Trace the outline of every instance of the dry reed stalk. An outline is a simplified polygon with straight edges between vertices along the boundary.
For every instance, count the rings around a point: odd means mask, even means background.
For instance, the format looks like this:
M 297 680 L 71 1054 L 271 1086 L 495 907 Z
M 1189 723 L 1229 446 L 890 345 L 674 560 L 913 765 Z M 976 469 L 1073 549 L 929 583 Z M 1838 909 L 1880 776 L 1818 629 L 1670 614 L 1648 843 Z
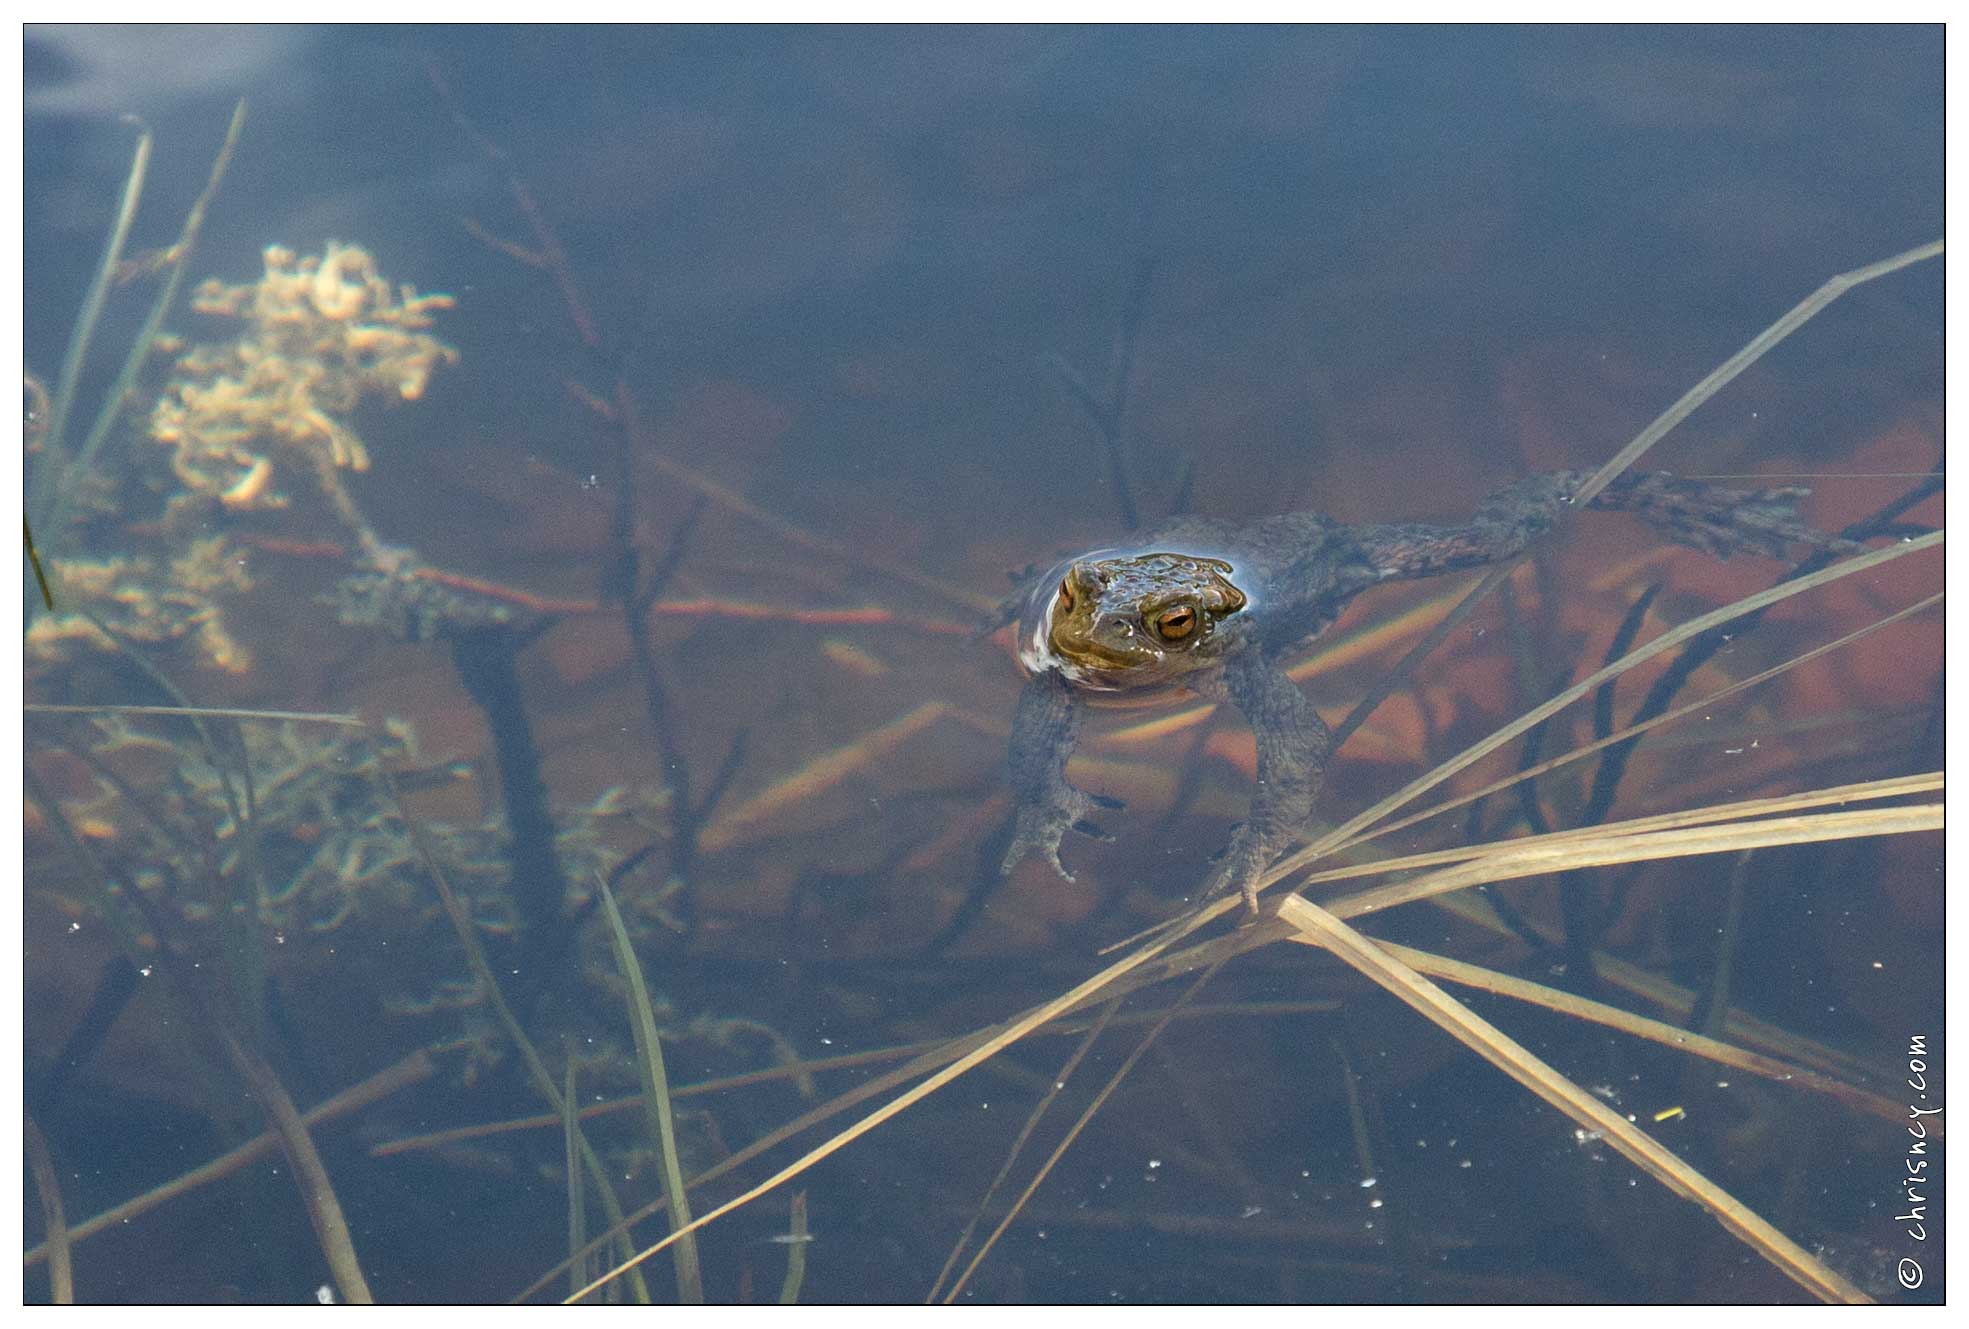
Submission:
M 1157 1041 L 1175 1015 L 1217 972 L 1221 965 L 1213 965 L 1200 974 L 1172 1004 L 1111 1075 L 1038 1169 L 945 1295 L 944 1304 L 951 1304 L 960 1294 L 974 1272 L 1059 1161 L 1141 1058 Z
M 1327 902 L 1327 907 L 1342 917 L 1352 917 L 1476 885 L 1550 874 L 1565 870 L 1862 837 L 1942 830 L 1943 805 L 1934 804 L 1812 814 L 1714 826 L 1703 826 L 1599 837 L 1573 837 L 1557 844 L 1542 843 L 1519 849 L 1509 848 L 1410 880 L 1364 891 Z
M 1725 623 L 1817 587 L 1942 544 L 1944 532 L 1938 531 L 1889 547 L 1849 557 L 1822 570 L 1741 599 L 1719 609 L 1688 620 L 1565 689 L 1493 733 L 1317 839 L 1314 843 L 1281 859 L 1262 878 L 1259 890 L 1264 890 L 1319 859 L 1339 845 L 1351 842 L 1360 832 L 1594 690 L 1645 661 Z
M 1865 1083 L 1883 1083 L 1892 1078 L 1888 1069 L 1868 1064 L 1830 1046 L 1802 1037 L 1742 1010 L 1733 1008 L 1726 1012 L 1720 1033 L 1738 1046 L 1790 1062 L 1856 1087 Z M 1598 979 L 1607 987 L 1656 1006 L 1666 1018 L 1686 1023 L 1696 1009 L 1698 998 L 1693 990 L 1626 960 L 1597 951 L 1591 957 Z M 1464 894 L 1433 898 L 1430 905 L 1503 935 L 1509 932 L 1479 895 Z M 1558 945 L 1557 928 L 1533 920 L 1527 925 L 1547 944 Z
M 1009 1177 L 1012 1168 L 1038 1124 L 1117 1012 L 1121 1001 L 1117 998 L 1105 1004 L 1029 1113 L 998 1171 L 981 1196 L 976 1209 L 959 1235 L 925 1299 L 926 1303 L 934 1302 L 999 1189 Z
M 71 1231 L 67 1227 L 58 1176 L 44 1136 L 31 1115 L 23 1115 L 23 1140 L 29 1172 L 32 1177 L 42 1215 L 50 1279 L 50 1299 L 54 1305 L 74 1304 Z
M 1356 844 L 1393 833 L 1537 777 L 1718 702 L 1861 639 L 1875 631 L 1940 604 L 1945 596 L 1938 592 L 1866 626 L 1687 703 L 1523 769 L 1479 789 L 1389 823 L 1355 840 Z
M 1725 1227 L 1799 1284 L 1823 1300 L 1853 1304 L 1872 1301 L 1865 1294 L 1598 1099 L 1558 1072 L 1333 914 L 1293 895 L 1280 902 L 1279 917 L 1300 931 L 1297 939 L 1331 952 L 1587 1129 L 1597 1131 L 1610 1145 L 1675 1194 L 1705 1208 Z
M 228 1028 L 216 1031 L 222 1047 L 260 1104 L 289 1164 L 342 1300 L 347 1304 L 373 1305 L 373 1297 L 361 1271 L 343 1212 L 325 1167 L 298 1110 L 271 1066 L 249 1048 Z
M 69 1230 L 70 1242 L 77 1242 L 111 1227 L 118 1226 L 181 1195 L 234 1174 L 272 1152 L 279 1145 L 271 1129 L 175 1179 L 94 1216 Z M 436 1073 L 428 1050 L 420 1050 L 331 1098 L 302 1115 L 302 1122 L 311 1128 L 357 1111 Z M 37 1245 L 26 1252 L 23 1265 L 31 1266 L 48 1255 L 45 1246 Z
M 1299 889 L 1362 877 L 1464 862 L 1512 849 L 1559 846 L 1585 839 L 1640 834 L 1746 820 L 1829 805 L 1886 800 L 1942 790 L 1945 777 L 1939 771 L 1860 782 L 1801 793 L 1712 805 L 1586 827 L 1373 860 L 1309 873 L 1299 880 Z M 1356 845 L 1374 837 L 1362 837 Z
M 1764 1078 L 1821 1093 L 1858 1110 L 1898 1123 L 1906 1119 L 1905 1105 L 1812 1070 L 1749 1051 L 1687 1029 L 1483 967 L 1390 942 L 1377 941 L 1381 948 L 1422 974 L 1532 1004 L 1575 1019 L 1598 1024 Z
M 1590 829 L 1417 855 L 1319 872 L 1308 883 L 1356 878 L 1385 871 L 1463 862 L 1491 853 L 1534 844 L 1558 848 L 1585 835 L 1621 836 L 1646 831 L 1708 825 L 1720 820 L 1817 806 L 1898 797 L 1941 788 L 1941 777 L 1937 774 L 1872 781 L 1778 798 L 1753 800 L 1609 824 Z M 1739 1043 L 1847 1083 L 1879 1078 L 1876 1070 L 1833 1050 L 1734 1009 L 1727 1014 L 1724 1032 Z M 1117 985 L 1124 992 L 1192 972 L 1202 965 L 1279 940 L 1288 930 L 1274 918 L 1264 916 L 1233 933 L 1168 955 Z M 1595 953 L 1594 966 L 1607 985 L 1659 1006 L 1677 1018 L 1686 1018 L 1695 1006 L 1691 991 L 1619 958 Z M 1431 896 L 1428 902 L 1478 926 L 1501 933 L 1508 932 L 1482 898 L 1465 894 Z M 1385 895 L 1356 904 L 1350 896 L 1326 902 L 1328 908 L 1351 918 L 1402 902 Z M 1727 843 L 1716 852 L 1731 852 Z M 1926 829 L 1920 821 L 1912 829 Z
M 761 1083 L 809 1078 L 824 1072 L 902 1060 L 949 1048 L 950 1040 L 940 1038 L 826 1058 L 801 1061 L 672 1088 L 672 1099 L 719 1094 Z M 370 1146 L 371 1157 L 386 1157 L 510 1133 L 562 1127 L 563 1117 L 545 1113 L 401 1137 Z M 1192 1004 L 1178 1013 L 1178 1018 L 1268 1018 L 1333 1012 L 1340 1004 L 1334 1000 Z M 641 1108 L 640 1097 L 623 1097 L 585 1105 L 579 1111 L 581 1121 Z M 1087 1022 L 1064 1019 L 1035 1030 L 1035 1037 L 1069 1036 L 1086 1032 Z M 1118 1016 L 1113 1024 L 1124 1027 L 1149 1022 L 1157 1017 L 1153 1012 Z M 658 1211 L 652 1210 L 630 1216 L 635 1222 Z M 708 1174 L 690 1180 L 690 1189 L 708 1178 Z
M 1854 270 L 1834 276 L 1694 386 L 1600 468 L 1573 497 L 1574 505 L 1584 505 L 1704 402 L 1847 290 L 1943 253 L 1944 241 L 1937 240 Z

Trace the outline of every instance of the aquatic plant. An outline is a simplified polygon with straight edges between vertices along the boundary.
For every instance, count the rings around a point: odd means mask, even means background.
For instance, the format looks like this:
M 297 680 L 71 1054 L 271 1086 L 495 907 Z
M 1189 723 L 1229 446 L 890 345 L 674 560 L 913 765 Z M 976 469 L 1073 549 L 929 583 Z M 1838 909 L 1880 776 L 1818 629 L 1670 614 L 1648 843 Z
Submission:
M 295 477 L 316 486 L 358 541 L 351 595 L 363 575 L 414 598 L 427 635 L 512 623 L 522 611 L 406 574 L 413 557 L 376 539 L 338 474 L 370 465 L 370 451 L 348 420 L 363 398 L 418 399 L 435 368 L 459 357 L 428 330 L 451 299 L 389 284 L 362 248 L 332 244 L 318 257 L 269 247 L 260 280 L 232 285 L 208 279 L 191 301 L 196 313 L 237 322 L 238 333 L 185 349 L 162 333 L 203 216 L 241 126 L 240 113 L 178 245 L 144 270 L 169 274 L 113 391 L 79 451 L 64 443 L 85 356 L 133 219 L 151 142 L 142 134 L 111 239 L 51 400 L 29 376 L 30 527 L 40 530 L 60 610 L 30 616 L 25 639 L 31 684 L 63 680 L 54 667 L 93 657 L 144 676 L 177 705 L 46 706 L 27 764 L 33 822 L 58 838 L 71 862 L 36 859 L 36 894 L 77 921 L 106 924 L 117 945 L 92 1007 L 34 1082 L 34 1103 L 49 1109 L 153 972 L 194 1012 L 185 1058 L 227 1062 L 260 1102 L 291 1164 L 345 1300 L 370 1298 L 337 1202 L 299 1114 L 267 1059 L 266 981 L 329 971 L 350 982 L 362 955 L 420 957 L 431 963 L 385 965 L 371 975 L 379 1007 L 438 1026 L 438 1042 L 473 1052 L 459 1066 L 465 1079 L 503 1056 L 472 1036 L 487 990 L 466 971 L 422 874 L 428 868 L 456 880 L 471 936 L 514 932 L 508 829 L 497 812 L 470 826 L 432 820 L 410 835 L 387 770 L 407 781 L 460 779 L 462 767 L 421 762 L 411 728 L 388 720 L 372 731 L 352 717 L 260 714 L 191 705 L 146 651 L 184 641 L 202 663 L 235 675 L 249 671 L 253 656 L 228 627 L 220 603 L 253 590 L 236 524 L 290 506 Z M 664 823 L 661 804 L 619 787 L 545 825 L 546 851 L 584 882 L 614 868 Z M 155 448 L 107 449 L 155 351 L 176 355 L 169 380 L 144 422 Z M 101 1228 L 62 1222 L 58 1190 L 46 1187 L 49 1250 L 65 1300 L 70 1242 Z M 627 923 L 640 935 L 668 919 L 639 900 Z
M 23 438 L 28 467 L 26 518 L 40 611 L 29 610 L 28 658 L 61 659 L 78 641 L 101 647 L 105 638 L 88 611 L 105 612 L 136 640 L 170 641 L 196 632 L 209 661 L 233 672 L 246 667 L 247 654 L 226 633 L 212 592 L 222 583 L 237 586 L 243 573 L 215 568 L 213 547 L 183 553 L 185 578 L 173 585 L 149 561 L 135 556 L 94 560 L 77 552 L 73 564 L 80 607 L 65 595 L 59 620 L 49 573 L 59 582 L 67 566 L 60 557 L 84 543 L 79 524 L 118 509 L 100 458 L 162 337 L 162 324 L 172 308 L 209 207 L 226 172 L 245 120 L 246 103 L 238 102 L 204 188 L 188 212 L 177 241 L 147 268 L 165 273 L 141 327 L 125 353 L 119 371 L 79 447 L 71 437 L 85 364 L 112 287 L 127 268 L 122 255 L 138 210 L 153 141 L 147 128 L 139 133 L 111 232 L 70 336 L 52 395 L 31 370 L 26 374 L 27 406 Z M 42 531 L 42 550 L 35 551 L 31 531 Z
M 194 291 L 191 307 L 200 314 L 239 322 L 237 336 L 184 349 L 146 419 L 149 437 L 168 450 L 170 480 L 150 474 L 149 455 L 136 452 L 116 475 L 90 468 L 100 452 L 90 448 L 66 468 L 50 422 L 41 474 L 62 472 L 69 502 L 49 508 L 54 521 L 79 512 L 94 530 L 89 541 L 129 541 L 128 529 L 142 522 L 128 507 L 140 494 L 164 494 L 144 549 L 91 557 L 68 539 L 49 565 L 62 592 L 62 610 L 33 620 L 26 635 L 30 659 L 65 662 L 77 646 L 108 651 L 110 633 L 151 646 L 188 639 L 204 664 L 239 675 L 252 668 L 252 653 L 225 624 L 224 600 L 253 590 L 246 552 L 230 526 L 212 531 L 211 511 L 260 512 L 287 507 L 293 473 L 316 485 L 360 543 L 369 566 L 388 567 L 403 556 L 377 540 L 337 473 L 368 469 L 370 453 L 348 418 L 366 397 L 411 401 L 421 396 L 436 366 L 457 362 L 458 352 L 429 333 L 433 312 L 452 307 L 453 298 L 390 285 L 361 247 L 330 244 L 322 254 L 299 257 L 279 246 L 268 247 L 260 280 L 230 285 L 209 278 Z M 175 340 L 153 332 L 144 350 L 175 348 Z
M 252 653 L 226 626 L 221 596 L 251 591 L 254 584 L 242 556 L 225 535 L 187 540 L 176 557 L 157 558 L 134 554 L 116 554 L 95 558 L 78 555 L 54 561 L 62 587 L 61 608 L 37 617 L 26 630 L 25 646 L 29 660 L 41 664 L 68 663 L 81 653 L 113 651 L 113 637 L 150 645 L 187 641 L 205 664 L 228 673 L 243 674 L 252 669 Z
M 430 334 L 433 312 L 454 307 L 453 297 L 391 286 L 362 247 L 330 243 L 321 255 L 299 256 L 281 245 L 267 247 L 259 281 L 229 285 L 211 277 L 192 294 L 191 307 L 200 314 L 243 322 L 237 337 L 193 346 L 177 359 L 176 374 L 150 413 L 149 435 L 172 450 L 172 467 L 185 492 L 181 502 L 208 497 L 233 510 L 276 509 L 289 501 L 279 484 L 280 463 L 299 464 L 313 479 L 325 467 L 367 471 L 371 456 L 348 418 L 365 397 L 418 400 L 437 365 L 456 363 L 459 353 Z

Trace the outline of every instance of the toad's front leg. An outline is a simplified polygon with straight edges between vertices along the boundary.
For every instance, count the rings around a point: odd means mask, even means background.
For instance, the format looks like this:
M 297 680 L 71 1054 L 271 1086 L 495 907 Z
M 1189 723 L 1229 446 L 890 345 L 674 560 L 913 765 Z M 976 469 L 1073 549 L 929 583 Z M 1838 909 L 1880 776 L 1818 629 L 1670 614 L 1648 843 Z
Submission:
M 1074 880 L 1059 860 L 1059 844 L 1068 828 L 1100 837 L 1100 832 L 1083 820 L 1097 801 L 1068 782 L 1064 773 L 1076 741 L 1081 708 L 1069 684 L 1057 670 L 1045 670 L 1029 677 L 1021 693 L 1012 728 L 1008 768 L 1015 804 L 1014 836 L 1000 866 L 1005 874 L 1030 852 L 1039 852 L 1066 880 Z
M 1258 880 L 1309 820 L 1332 744 L 1331 731 L 1296 684 L 1259 650 L 1253 649 L 1232 657 L 1220 672 L 1196 678 L 1190 685 L 1205 696 L 1233 702 L 1250 723 L 1257 744 L 1256 784 L 1248 817 L 1234 835 L 1205 892 L 1206 898 L 1235 889 L 1241 894 L 1249 911 L 1256 912 Z

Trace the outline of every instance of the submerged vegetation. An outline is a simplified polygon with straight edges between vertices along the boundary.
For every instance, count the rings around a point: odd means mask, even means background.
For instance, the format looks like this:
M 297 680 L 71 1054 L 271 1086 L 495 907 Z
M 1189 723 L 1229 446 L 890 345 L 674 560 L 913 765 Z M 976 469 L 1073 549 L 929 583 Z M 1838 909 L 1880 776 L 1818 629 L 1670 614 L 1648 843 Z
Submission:
M 455 302 L 386 280 L 363 248 L 269 249 L 258 280 L 197 286 L 188 307 L 214 339 L 186 346 L 164 329 L 241 118 L 161 275 L 154 311 L 83 445 L 65 441 L 108 277 L 90 290 L 30 460 L 29 509 L 56 607 L 29 613 L 29 991 L 75 961 L 46 942 L 59 929 L 109 937 L 90 996 L 29 1013 L 28 1139 L 52 1298 L 94 1297 L 89 1240 L 282 1153 L 338 1299 L 410 1296 L 363 1186 L 397 1197 L 493 1174 L 521 1234 L 564 1233 L 522 1269 L 459 1249 L 483 1298 L 762 1300 L 813 1293 L 829 1261 L 896 1263 L 930 1300 L 1108 1295 L 1108 1274 L 1047 1253 L 1104 1226 L 1181 1234 L 1221 1280 L 1265 1270 L 1265 1295 L 1329 1299 L 1394 1276 L 1397 1297 L 1579 1295 L 1574 1276 L 1487 1266 L 1532 1258 L 1512 1219 L 1450 1214 L 1434 1229 L 1417 1178 L 1470 1165 L 1454 1124 L 1433 1157 L 1393 1164 L 1399 1051 L 1433 1065 L 1464 1065 L 1410 1010 L 1572 1120 L 1575 1153 L 1554 1166 L 1588 1220 L 1686 1250 L 1690 1202 L 1813 1297 L 1857 1301 L 1876 1291 L 1866 1253 L 1826 1252 L 1801 1198 L 1753 1174 L 1773 1155 L 1809 1172 L 1809 1149 L 1779 1139 L 1791 1121 L 1897 1122 L 1888 1055 L 1762 1020 L 1739 1004 L 1732 976 L 1784 944 L 1745 926 L 1755 873 L 1792 845 L 1879 845 L 1940 830 L 1942 775 L 1878 757 L 1888 740 L 1926 759 L 1939 704 L 1858 722 L 1876 736 L 1835 783 L 1782 756 L 1767 711 L 1745 723 L 1762 797 L 1734 797 L 1692 771 L 1686 807 L 1615 818 L 1616 791 L 1727 697 L 1800 673 L 1940 604 L 1940 592 L 1898 598 L 1943 538 L 1909 515 L 1939 489 L 1939 472 L 1842 530 L 1872 551 L 1810 564 L 1719 607 L 1656 564 L 1601 590 L 1625 622 L 1560 620 L 1549 568 L 1497 568 L 1462 597 L 1338 637 L 1294 677 L 1406 652 L 1335 732 L 1407 769 L 1415 758 L 1367 724 L 1393 698 L 1416 713 L 1430 770 L 1310 838 L 1266 874 L 1261 917 L 1235 928 L 1234 899 L 1176 911 L 1117 871 L 1103 928 L 1127 913 L 1156 925 L 1092 966 L 1078 951 L 1036 976 L 962 947 L 996 892 L 1007 805 L 984 780 L 959 790 L 968 818 L 928 824 L 887 862 L 831 875 L 795 854 L 781 934 L 761 959 L 718 946 L 713 887 L 760 868 L 747 848 L 794 832 L 804 811 L 888 768 L 928 729 L 1003 730 L 960 700 L 936 696 L 804 762 L 757 750 L 741 727 L 707 771 L 659 624 L 673 617 L 900 630 L 947 642 L 984 599 L 804 529 L 661 449 L 541 202 L 439 85 L 465 137 L 506 181 L 527 242 L 476 234 L 549 278 L 577 340 L 612 377 L 568 386 L 609 437 L 611 514 L 592 599 L 557 598 L 431 561 L 375 528 L 347 477 L 392 463 L 355 425 L 364 398 L 415 408 L 438 369 L 460 362 L 437 317 Z M 255 640 L 237 625 L 268 583 L 247 569 L 268 554 L 317 573 L 340 630 L 432 662 L 488 738 L 482 763 L 424 754 L 418 726 L 395 714 L 296 713 L 200 703 L 254 676 Z M 180 1098 L 234 1146 L 181 1178 L 79 1221 L 41 1126 L 100 1075 L 117 1025 L 150 1020 Z M 520 654 L 571 620 L 618 632 L 657 775 L 571 800 L 549 782 Z M 768 605 L 678 590 L 708 513 L 937 607 L 941 618 L 887 605 Z M 1473 743 L 1448 743 L 1458 699 L 1424 698 L 1421 665 L 1495 591 L 1502 600 L 1523 714 Z M 1594 476 L 1589 495 L 1843 291 L 1940 254 L 1938 242 L 1835 279 L 1688 393 Z M 1864 621 L 1744 669 L 1715 662 L 1765 614 L 1869 585 Z M 1097 751 L 1118 785 L 1167 778 L 1173 738 L 1213 741 L 1207 706 L 1113 728 Z M 1141 298 L 1130 295 L 1106 403 L 1069 370 L 1132 523 L 1122 421 Z M 860 955 L 829 950 L 899 890 L 931 879 L 950 918 Z M 1559 1063 L 1604 1029 L 1649 1050 L 1647 1092 Z M 1110 1204 L 1047 1200 L 1047 1181 L 1075 1150 L 1107 1174 L 1149 1156 Z M 777 1021 L 824 1001 L 872 1045 L 812 1047 Z M 1555 1120 L 1499 1093 L 1500 1131 L 1549 1161 Z M 142 137 L 101 269 L 118 270 L 150 150 Z M 1678 1205 L 1651 1209 L 1623 1199 L 1605 1151 L 1627 1159 Z M 1627 866 L 1685 859 L 1733 865 L 1684 891 Z M 1180 1137 L 1122 1105 L 1149 1075 L 1184 1125 Z M 1277 1122 L 1261 1114 L 1324 1080 L 1340 1105 Z M 1371 1196 L 1359 1212 L 1315 1192 L 1315 1160 Z M 889 666 L 845 639 L 818 648 L 867 681 Z M 895 1157 L 840 1169 L 836 1156 L 882 1127 Z M 1720 1087 L 1738 1076 L 1759 1119 L 1721 1126 Z M 1001 1087 L 961 1108 L 935 1093 L 977 1069 Z M 1456 810 L 1462 837 L 1428 844 L 1393 833 Z M 361 1113 L 366 1151 L 314 1139 Z M 1568 706 L 1592 699 L 1591 736 L 1568 748 Z M 1159 1271 L 1170 1299 L 1225 1288 Z M 1775 1222 L 1732 1192 L 1746 1182 L 1786 1210 Z M 1615 685 L 1648 681 L 1648 695 L 1617 720 Z M 1186 772 L 1173 803 L 1216 812 Z M 1043 1290 L 1019 1280 L 1051 1259 L 1067 1271 Z M 1669 1134 L 1701 1102 L 1711 1111 L 1701 1133 Z M 1181 1171 L 1192 1206 L 1149 1183 Z M 337 1044 L 337 1022 L 366 1022 L 371 1038 Z M 731 1215 L 769 1201 L 775 1230 Z M 1454 797 L 1409 809 L 1468 770 Z M 1222 1050 L 1182 1036 L 1205 1020 Z M 827 1098 L 820 1077 L 865 1076 Z M 1409 904 L 1373 936 L 1361 921 Z M 892 1195 L 848 1199 L 875 1176 Z M 857 1202 L 900 1219 L 890 1235 Z

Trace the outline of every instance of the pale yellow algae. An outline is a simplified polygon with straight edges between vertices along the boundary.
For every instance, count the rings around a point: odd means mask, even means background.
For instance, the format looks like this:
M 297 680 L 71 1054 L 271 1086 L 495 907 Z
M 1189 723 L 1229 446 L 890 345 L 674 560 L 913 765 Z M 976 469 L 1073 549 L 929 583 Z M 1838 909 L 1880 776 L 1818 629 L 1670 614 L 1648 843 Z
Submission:
M 190 494 L 217 498 L 228 509 L 284 507 L 286 496 L 275 486 L 284 461 L 303 461 L 311 472 L 324 460 L 336 467 L 363 472 L 369 465 L 369 451 L 347 420 L 361 399 L 374 394 L 412 401 L 422 395 L 437 364 L 457 362 L 458 352 L 429 333 L 433 311 L 452 307 L 453 297 L 394 286 L 379 275 L 373 258 L 363 248 L 330 243 L 322 255 L 300 257 L 278 245 L 264 251 L 265 272 L 257 282 L 231 285 L 208 279 L 192 296 L 192 308 L 203 314 L 244 320 L 247 325 L 235 341 L 194 346 L 178 360 L 176 375 L 150 415 L 151 437 L 174 449 L 173 469 Z
M 132 642 L 155 645 L 191 638 L 205 663 L 230 673 L 247 673 L 252 667 L 252 653 L 227 632 L 217 598 L 220 593 L 240 593 L 253 587 L 241 555 L 220 535 L 190 541 L 161 578 L 152 559 L 121 555 L 97 560 L 65 558 L 57 563 L 61 603 L 86 605 L 90 614 L 48 614 L 37 616 L 25 632 L 25 650 L 30 661 L 61 662 L 72 659 L 77 646 L 96 652 L 115 648 L 98 623 Z

